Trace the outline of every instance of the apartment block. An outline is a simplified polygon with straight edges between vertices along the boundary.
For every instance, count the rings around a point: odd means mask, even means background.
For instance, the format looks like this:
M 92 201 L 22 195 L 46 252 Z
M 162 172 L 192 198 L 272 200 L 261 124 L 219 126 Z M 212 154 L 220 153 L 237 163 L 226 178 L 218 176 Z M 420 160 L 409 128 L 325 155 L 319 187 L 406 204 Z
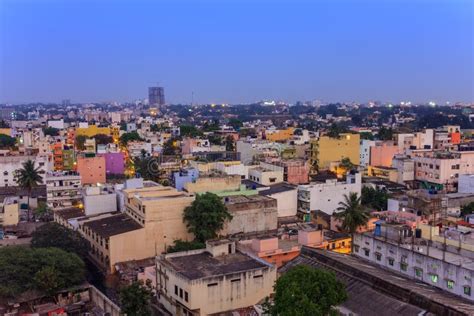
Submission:
M 77 158 L 77 171 L 81 177 L 81 181 L 82 185 L 90 184 L 105 183 L 106 181 L 106 169 L 105 158 L 102 156 L 89 155 L 85 155 Z
M 82 190 L 81 177 L 78 173 L 71 171 L 56 171 L 52 172 L 48 172 L 45 176 L 45 180 L 47 196 L 47 205 L 54 210 L 65 208 L 69 208 L 72 206 L 76 206 L 82 203 Z
M 341 135 L 337 138 L 333 138 L 328 136 L 322 136 L 315 140 L 310 142 L 310 151 L 309 156 L 311 165 L 317 165 L 320 170 L 329 169 L 331 162 L 340 161 L 344 158 L 349 158 L 352 163 L 356 165 L 360 164 L 360 134 L 352 134 L 346 133 Z

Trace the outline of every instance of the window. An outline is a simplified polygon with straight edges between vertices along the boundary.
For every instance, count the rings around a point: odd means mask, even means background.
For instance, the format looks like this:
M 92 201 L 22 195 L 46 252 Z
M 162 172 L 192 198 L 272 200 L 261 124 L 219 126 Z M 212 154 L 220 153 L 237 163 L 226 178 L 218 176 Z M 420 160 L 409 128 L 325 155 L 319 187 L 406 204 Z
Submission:
M 219 284 L 217 283 L 210 283 L 206 286 L 211 287 L 216 286 Z
M 393 266 L 394 264 L 394 259 L 392 258 L 388 258 L 388 262 L 390 266 Z
M 368 257 L 370 254 L 370 250 L 366 248 L 364 250 L 365 257 L 366 255 Z
M 241 279 L 234 279 L 230 281 L 232 282 L 230 283 L 239 282 L 241 281 Z
M 464 286 L 463 289 L 465 295 L 470 296 L 471 296 L 471 287 L 469 286 Z
M 438 275 L 435 274 L 431 274 L 430 276 L 431 280 L 433 283 L 437 283 L 438 281 Z
M 382 257 L 381 253 L 375 253 L 375 256 L 377 261 L 381 261 L 381 257 Z
M 176 284 L 175 287 L 175 295 L 178 295 L 178 288 Z
M 451 280 L 447 280 L 446 282 L 448 290 L 449 289 L 453 289 L 455 284 L 455 282 Z
M 179 297 L 182 298 L 183 298 L 183 289 L 180 288 L 179 291 Z
M 360 249 L 359 245 L 354 245 L 355 252 L 359 252 L 359 247 Z
M 188 301 L 189 296 L 188 298 L 188 292 L 186 291 L 184 291 L 184 298 L 187 303 Z
M 420 268 L 414 268 L 416 277 L 422 277 L 423 273 L 423 270 Z
M 400 267 L 402 271 L 407 271 L 408 264 L 402 262 L 401 264 L 400 262 Z
M 273 178 L 269 178 L 270 183 L 272 183 L 276 182 L 276 178 L 272 177 Z

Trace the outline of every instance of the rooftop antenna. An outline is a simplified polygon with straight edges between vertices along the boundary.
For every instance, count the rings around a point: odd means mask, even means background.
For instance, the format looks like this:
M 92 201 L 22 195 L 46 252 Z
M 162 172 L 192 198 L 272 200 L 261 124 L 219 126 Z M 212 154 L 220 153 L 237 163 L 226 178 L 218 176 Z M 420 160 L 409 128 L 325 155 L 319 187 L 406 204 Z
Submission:
M 192 91 L 192 95 L 191 106 L 195 105 L 194 104 L 194 91 Z

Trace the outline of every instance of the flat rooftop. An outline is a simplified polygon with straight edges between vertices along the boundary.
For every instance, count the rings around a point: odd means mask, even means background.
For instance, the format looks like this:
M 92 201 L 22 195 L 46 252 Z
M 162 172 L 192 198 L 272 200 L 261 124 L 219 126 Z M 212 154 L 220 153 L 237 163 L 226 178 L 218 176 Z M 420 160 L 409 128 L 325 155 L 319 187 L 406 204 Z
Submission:
M 68 208 L 55 211 L 56 214 L 62 218 L 66 220 L 73 219 L 71 218 L 76 218 L 85 216 L 85 214 L 82 209 L 75 207 L 70 207 L 72 208 Z
M 107 238 L 111 236 L 117 235 L 135 230 L 141 229 L 143 227 L 137 223 L 134 219 L 125 214 L 118 214 L 107 217 L 99 219 L 86 222 L 85 221 L 83 225 L 88 227 L 100 236 L 104 238 Z
M 258 193 L 261 195 L 269 195 L 286 192 L 288 191 L 292 191 L 296 189 L 296 187 L 292 185 L 284 183 L 278 183 L 280 184 L 276 184 L 269 187 L 269 189 L 263 190 Z
M 209 252 L 203 252 L 203 253 L 180 256 L 162 259 L 167 263 L 178 273 L 190 280 L 229 274 L 268 267 L 268 265 L 242 253 L 238 252 L 221 256 L 213 257 Z

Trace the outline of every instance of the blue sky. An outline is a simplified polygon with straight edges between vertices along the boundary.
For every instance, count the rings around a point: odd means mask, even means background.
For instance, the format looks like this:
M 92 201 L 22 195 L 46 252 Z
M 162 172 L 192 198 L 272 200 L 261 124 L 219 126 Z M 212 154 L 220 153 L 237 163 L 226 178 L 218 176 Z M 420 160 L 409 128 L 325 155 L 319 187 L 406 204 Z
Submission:
M 391 102 L 406 101 L 474 101 L 474 1 L 468 0 L 276 0 L 213 0 L 114 1 L 110 0 L 0 0 L 0 102 L 57 102 L 66 98 L 76 102 L 109 101 L 129 101 L 146 97 L 148 86 L 159 83 L 165 87 L 167 102 L 189 104 L 193 90 L 197 102 L 222 103 L 250 102 L 263 99 L 348 101 L 382 100 Z

